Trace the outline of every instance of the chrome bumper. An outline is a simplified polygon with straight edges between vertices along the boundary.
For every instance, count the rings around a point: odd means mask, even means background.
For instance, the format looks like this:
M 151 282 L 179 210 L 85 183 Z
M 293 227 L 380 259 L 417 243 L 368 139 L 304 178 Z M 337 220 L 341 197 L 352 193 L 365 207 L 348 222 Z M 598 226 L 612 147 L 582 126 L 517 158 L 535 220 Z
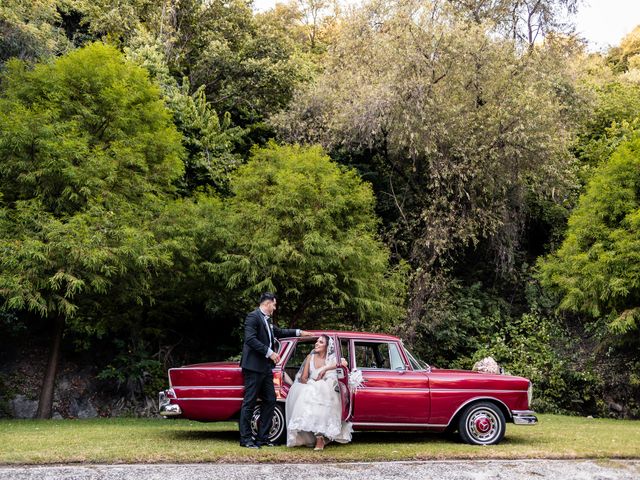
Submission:
M 512 411 L 513 423 L 517 425 L 535 425 L 538 421 L 536 415 L 535 417 L 535 412 L 528 410 L 523 410 L 521 411 L 517 410 Z
M 160 391 L 159 394 L 159 414 L 168 417 L 172 417 L 181 415 L 182 413 L 180 406 L 176 404 L 170 404 L 171 400 L 167 394 L 168 391 Z M 173 394 L 174 399 L 176 394 Z

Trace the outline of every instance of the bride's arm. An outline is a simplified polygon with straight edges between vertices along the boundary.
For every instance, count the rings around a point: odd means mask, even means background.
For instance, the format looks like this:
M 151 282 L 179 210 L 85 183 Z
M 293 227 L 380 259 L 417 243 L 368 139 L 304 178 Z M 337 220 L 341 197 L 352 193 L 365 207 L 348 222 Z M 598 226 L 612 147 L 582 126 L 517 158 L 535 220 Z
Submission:
M 309 354 L 305 360 L 305 364 L 300 378 L 300 383 L 306 384 L 309 378 L 310 360 L 310 356 Z
M 322 379 L 327 371 L 332 370 L 336 370 L 337 366 L 335 361 L 334 361 L 327 365 L 326 365 L 319 370 L 317 377 L 318 380 Z

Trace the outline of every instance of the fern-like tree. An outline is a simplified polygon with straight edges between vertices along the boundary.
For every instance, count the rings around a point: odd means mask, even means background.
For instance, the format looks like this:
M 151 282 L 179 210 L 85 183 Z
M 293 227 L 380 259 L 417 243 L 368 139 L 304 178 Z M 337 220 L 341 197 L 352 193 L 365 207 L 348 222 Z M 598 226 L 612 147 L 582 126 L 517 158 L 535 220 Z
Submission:
M 225 282 L 226 292 L 244 300 L 240 308 L 249 308 L 262 291 L 276 291 L 282 306 L 280 314 L 288 324 L 313 328 L 332 326 L 365 326 L 380 329 L 390 328 L 403 314 L 404 290 L 403 267 L 392 268 L 389 262 L 389 252 L 377 235 L 378 220 L 374 212 L 374 197 L 371 187 L 362 181 L 356 172 L 332 162 L 320 147 L 282 146 L 271 144 L 267 148 L 256 150 L 248 164 L 239 168 L 231 182 L 232 196 L 224 207 L 226 234 L 221 252 L 211 263 L 211 271 Z
M 560 249 L 540 263 L 542 280 L 544 284 L 557 290 L 561 296 L 560 308 L 571 311 L 585 313 L 618 334 L 632 333 L 637 339 L 637 333 L 640 328 L 640 136 L 636 133 L 634 138 L 620 145 L 608 161 L 596 170 L 569 221 L 566 237 Z
M 93 44 L 49 63 L 40 64 L 31 69 L 22 61 L 9 61 L 0 81 L 0 293 L 6 309 L 19 312 L 34 312 L 53 324 L 52 346 L 39 403 L 38 417 L 45 418 L 51 415 L 53 392 L 62 336 L 65 328 L 92 334 L 105 332 L 109 323 L 95 313 L 115 298 L 108 297 L 113 287 L 118 286 L 118 299 L 122 302 L 124 293 L 130 302 L 144 302 L 150 297 L 150 279 L 161 269 L 171 265 L 171 249 L 156 239 L 152 228 L 158 211 L 171 199 L 175 181 L 183 172 L 181 140 L 157 89 L 149 80 L 145 70 L 129 62 L 115 49 L 99 44 Z

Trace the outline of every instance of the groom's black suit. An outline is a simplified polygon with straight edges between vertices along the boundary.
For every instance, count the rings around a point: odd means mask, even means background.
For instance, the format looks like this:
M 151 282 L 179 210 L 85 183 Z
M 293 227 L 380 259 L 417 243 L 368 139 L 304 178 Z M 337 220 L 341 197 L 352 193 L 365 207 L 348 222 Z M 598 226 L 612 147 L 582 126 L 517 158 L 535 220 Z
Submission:
M 239 425 L 241 445 L 253 443 L 250 425 L 252 415 L 258 396 L 262 399 L 259 431 L 256 444 L 267 443 L 272 418 L 276 403 L 276 397 L 273 382 L 273 361 L 267 357 L 268 349 L 275 350 L 275 338 L 297 336 L 297 329 L 281 329 L 264 320 L 264 315 L 258 308 L 247 315 L 244 328 L 244 342 L 241 363 L 244 379 L 245 390 Z M 268 329 L 267 323 L 271 332 L 271 343 Z

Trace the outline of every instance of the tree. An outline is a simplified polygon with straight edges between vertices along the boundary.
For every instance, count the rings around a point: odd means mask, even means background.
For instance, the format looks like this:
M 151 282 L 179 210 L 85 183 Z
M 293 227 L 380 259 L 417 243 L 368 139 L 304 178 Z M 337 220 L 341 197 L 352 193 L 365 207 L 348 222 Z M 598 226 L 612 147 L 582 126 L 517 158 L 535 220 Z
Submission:
M 629 71 L 629 69 L 638 68 L 638 61 L 640 61 L 640 24 L 632 31 L 623 38 L 619 46 L 611 48 L 607 55 L 607 61 L 611 66 L 614 72 L 619 73 L 623 73 Z
M 522 55 L 511 40 L 498 39 L 483 25 L 465 21 L 439 2 L 378 3 L 367 5 L 345 20 L 323 73 L 311 87 L 300 91 L 286 112 L 272 119 L 286 141 L 319 142 L 338 159 L 356 165 L 371 178 L 378 192 L 378 209 L 384 217 L 394 253 L 410 262 L 416 271 L 411 288 L 411 318 L 415 321 L 432 321 L 426 309 L 431 297 L 440 294 L 447 285 L 446 277 L 455 269 L 485 271 L 492 282 L 512 279 L 533 200 L 560 203 L 575 180 L 568 145 L 574 122 L 568 114 L 566 99 L 578 96 L 551 42 Z M 480 257 L 473 268 L 464 261 Z
M 577 13 L 579 0 L 448 0 L 455 8 L 476 23 L 489 22 L 497 31 L 501 32 L 518 43 L 527 46 L 530 50 L 547 35 L 551 33 L 572 33 L 572 26 L 568 21 L 569 15 Z
M 180 138 L 160 97 L 158 88 L 151 84 L 145 71 L 127 62 L 115 49 L 97 43 L 62 57 L 51 63 L 40 64 L 30 69 L 21 61 L 10 61 L 2 78 L 0 96 L 0 207 L 2 224 L 0 230 L 0 292 L 6 309 L 34 312 L 55 324 L 48 366 L 39 402 L 38 417 L 50 417 L 53 391 L 64 325 L 78 332 L 103 333 L 108 330 L 108 319 L 95 315 L 116 284 L 126 293 L 129 302 L 148 302 L 152 295 L 148 288 L 154 273 L 171 265 L 171 250 L 154 238 L 152 227 L 157 211 L 171 198 L 175 181 L 182 173 Z
M 254 151 L 251 161 L 236 172 L 231 183 L 233 195 L 224 207 L 225 229 L 228 235 L 219 254 L 214 256 L 209 268 L 214 275 L 224 280 L 227 292 L 232 292 L 244 301 L 240 308 L 248 308 L 263 291 L 276 291 L 283 307 L 280 313 L 288 324 L 314 328 L 342 325 L 366 325 L 372 328 L 389 329 L 403 314 L 404 284 L 401 266 L 393 270 L 389 264 L 389 253 L 376 235 L 377 221 L 373 211 L 374 198 L 370 187 L 361 181 L 356 172 L 332 163 L 319 147 L 282 146 L 271 144 L 265 148 Z
M 59 0 L 4 0 L 0 5 L 0 63 L 13 57 L 29 61 L 34 61 L 48 56 L 62 53 L 71 47 L 62 27 L 62 19 L 58 8 Z
M 128 58 L 148 70 L 152 79 L 159 84 L 167 106 L 173 112 L 174 122 L 182 136 L 187 155 L 184 157 L 185 173 L 179 184 L 182 193 L 188 195 L 201 187 L 212 188 L 219 193 L 227 193 L 230 173 L 244 160 L 239 152 L 244 146 L 245 129 L 232 125 L 231 116 L 227 111 L 220 117 L 207 100 L 203 85 L 191 93 L 191 86 L 187 77 L 183 78 L 181 84 L 170 74 L 169 67 L 162 51 L 162 44 L 147 33 L 141 31 L 124 50 Z
M 261 24 L 263 28 L 274 29 L 292 40 L 296 49 L 303 52 L 310 57 L 311 67 L 322 68 L 322 57 L 333 40 L 335 32 L 341 20 L 341 12 L 339 4 L 333 0 L 291 0 L 285 3 L 277 3 L 273 9 L 256 14 L 256 20 Z
M 609 330 L 619 334 L 636 333 L 640 325 L 640 138 L 637 132 L 631 139 L 620 145 L 608 161 L 597 169 L 586 188 L 570 218 L 565 240 L 557 251 L 540 262 L 541 279 L 545 285 L 557 291 L 561 297 L 560 309 L 585 313 L 596 321 L 603 318 Z
M 244 127 L 262 122 L 265 118 L 286 106 L 291 99 L 295 87 L 309 79 L 311 70 L 307 57 L 300 55 L 295 44 L 285 32 L 257 21 L 250 7 L 242 0 L 227 2 L 217 0 L 208 2 L 200 20 L 202 30 L 199 36 L 189 42 L 197 41 L 197 58 L 183 65 L 192 85 L 204 85 L 207 97 L 216 111 L 229 112 L 237 125 Z
M 580 164 L 582 182 L 587 183 L 596 168 L 606 162 L 619 145 L 630 138 L 630 134 L 636 129 L 640 120 L 640 84 L 632 78 L 635 69 L 622 73 L 603 56 L 599 54 L 592 54 L 587 56 L 579 56 L 576 66 L 578 85 L 586 94 L 588 108 L 585 115 L 581 116 L 577 133 L 572 149 Z

